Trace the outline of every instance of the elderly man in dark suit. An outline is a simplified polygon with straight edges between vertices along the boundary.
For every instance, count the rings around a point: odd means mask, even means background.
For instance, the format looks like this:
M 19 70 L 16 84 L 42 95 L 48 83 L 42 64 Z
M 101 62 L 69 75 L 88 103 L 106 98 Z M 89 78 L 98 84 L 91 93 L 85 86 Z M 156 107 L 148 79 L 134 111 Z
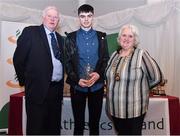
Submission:
M 59 20 L 59 12 L 56 7 L 50 6 L 44 9 L 42 17 L 42 25 L 38 26 L 30 26 L 25 28 L 20 36 L 17 41 L 17 47 L 14 54 L 13 59 L 15 69 L 20 86 L 25 86 L 25 97 L 27 117 L 27 134 L 48 134 L 46 135 L 55 134 L 60 135 L 61 110 L 63 95 L 64 82 L 63 57 L 63 46 L 64 42 L 63 37 L 58 34 L 55 30 L 57 27 Z

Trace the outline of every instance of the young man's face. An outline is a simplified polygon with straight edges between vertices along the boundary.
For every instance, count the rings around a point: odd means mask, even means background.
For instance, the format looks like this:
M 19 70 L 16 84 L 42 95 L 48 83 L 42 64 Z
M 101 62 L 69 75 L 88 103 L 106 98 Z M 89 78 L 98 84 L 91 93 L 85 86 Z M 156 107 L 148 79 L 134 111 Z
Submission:
M 79 15 L 79 19 L 80 25 L 81 27 L 88 28 L 92 27 L 93 17 L 93 13 L 92 12 L 84 13 L 86 12 L 81 12 Z

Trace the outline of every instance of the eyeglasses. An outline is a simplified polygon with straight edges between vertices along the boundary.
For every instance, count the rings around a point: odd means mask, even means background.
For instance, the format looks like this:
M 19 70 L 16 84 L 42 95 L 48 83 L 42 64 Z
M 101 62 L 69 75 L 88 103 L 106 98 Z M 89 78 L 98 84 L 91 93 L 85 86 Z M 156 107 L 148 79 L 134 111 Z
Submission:
M 57 16 L 47 15 L 47 18 L 57 20 L 60 18 Z

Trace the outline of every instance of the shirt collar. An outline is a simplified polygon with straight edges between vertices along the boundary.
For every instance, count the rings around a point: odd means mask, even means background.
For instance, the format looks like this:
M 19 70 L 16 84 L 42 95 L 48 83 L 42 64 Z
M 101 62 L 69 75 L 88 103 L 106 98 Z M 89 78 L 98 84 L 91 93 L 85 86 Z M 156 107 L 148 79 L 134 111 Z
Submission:
M 55 31 L 51 32 L 45 25 L 44 28 L 47 35 L 51 34 L 49 33 L 54 33 L 55 35 Z
M 93 29 L 91 28 L 87 31 L 82 28 L 80 28 L 80 33 L 87 34 L 89 34 L 93 32 Z

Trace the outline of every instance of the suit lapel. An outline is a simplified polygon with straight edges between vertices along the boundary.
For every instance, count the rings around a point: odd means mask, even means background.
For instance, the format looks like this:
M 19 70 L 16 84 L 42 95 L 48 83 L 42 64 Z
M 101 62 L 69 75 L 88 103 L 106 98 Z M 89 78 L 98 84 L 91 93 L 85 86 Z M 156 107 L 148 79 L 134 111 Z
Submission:
M 45 47 L 48 53 L 49 57 L 51 57 L 50 49 L 47 37 L 43 24 L 42 26 L 41 24 L 40 29 L 40 35 L 43 40 L 43 44 Z
M 41 25 L 40 28 L 40 35 L 43 40 L 43 47 L 44 45 L 48 53 L 49 57 L 51 57 L 51 54 L 49 45 L 46 33 L 43 25 Z M 64 41 L 62 37 L 58 34 L 57 33 L 56 31 L 56 35 L 59 47 L 59 50 L 61 54 L 60 60 L 61 60 L 62 63 L 63 61 L 63 56 L 64 58 L 63 54 L 64 56 L 63 51 L 63 47 Z
M 60 48 L 58 48 L 61 53 L 62 51 L 62 47 L 63 41 L 62 37 L 58 36 L 60 35 L 56 33 L 58 32 L 55 32 L 56 34 L 57 39 L 58 43 L 58 47 Z
M 62 63 L 63 61 L 64 55 L 63 57 L 64 53 L 63 51 L 65 50 L 63 50 L 64 44 L 64 40 L 62 36 L 60 36 L 56 31 L 56 35 L 58 43 L 59 49 L 61 55 L 60 59 Z

